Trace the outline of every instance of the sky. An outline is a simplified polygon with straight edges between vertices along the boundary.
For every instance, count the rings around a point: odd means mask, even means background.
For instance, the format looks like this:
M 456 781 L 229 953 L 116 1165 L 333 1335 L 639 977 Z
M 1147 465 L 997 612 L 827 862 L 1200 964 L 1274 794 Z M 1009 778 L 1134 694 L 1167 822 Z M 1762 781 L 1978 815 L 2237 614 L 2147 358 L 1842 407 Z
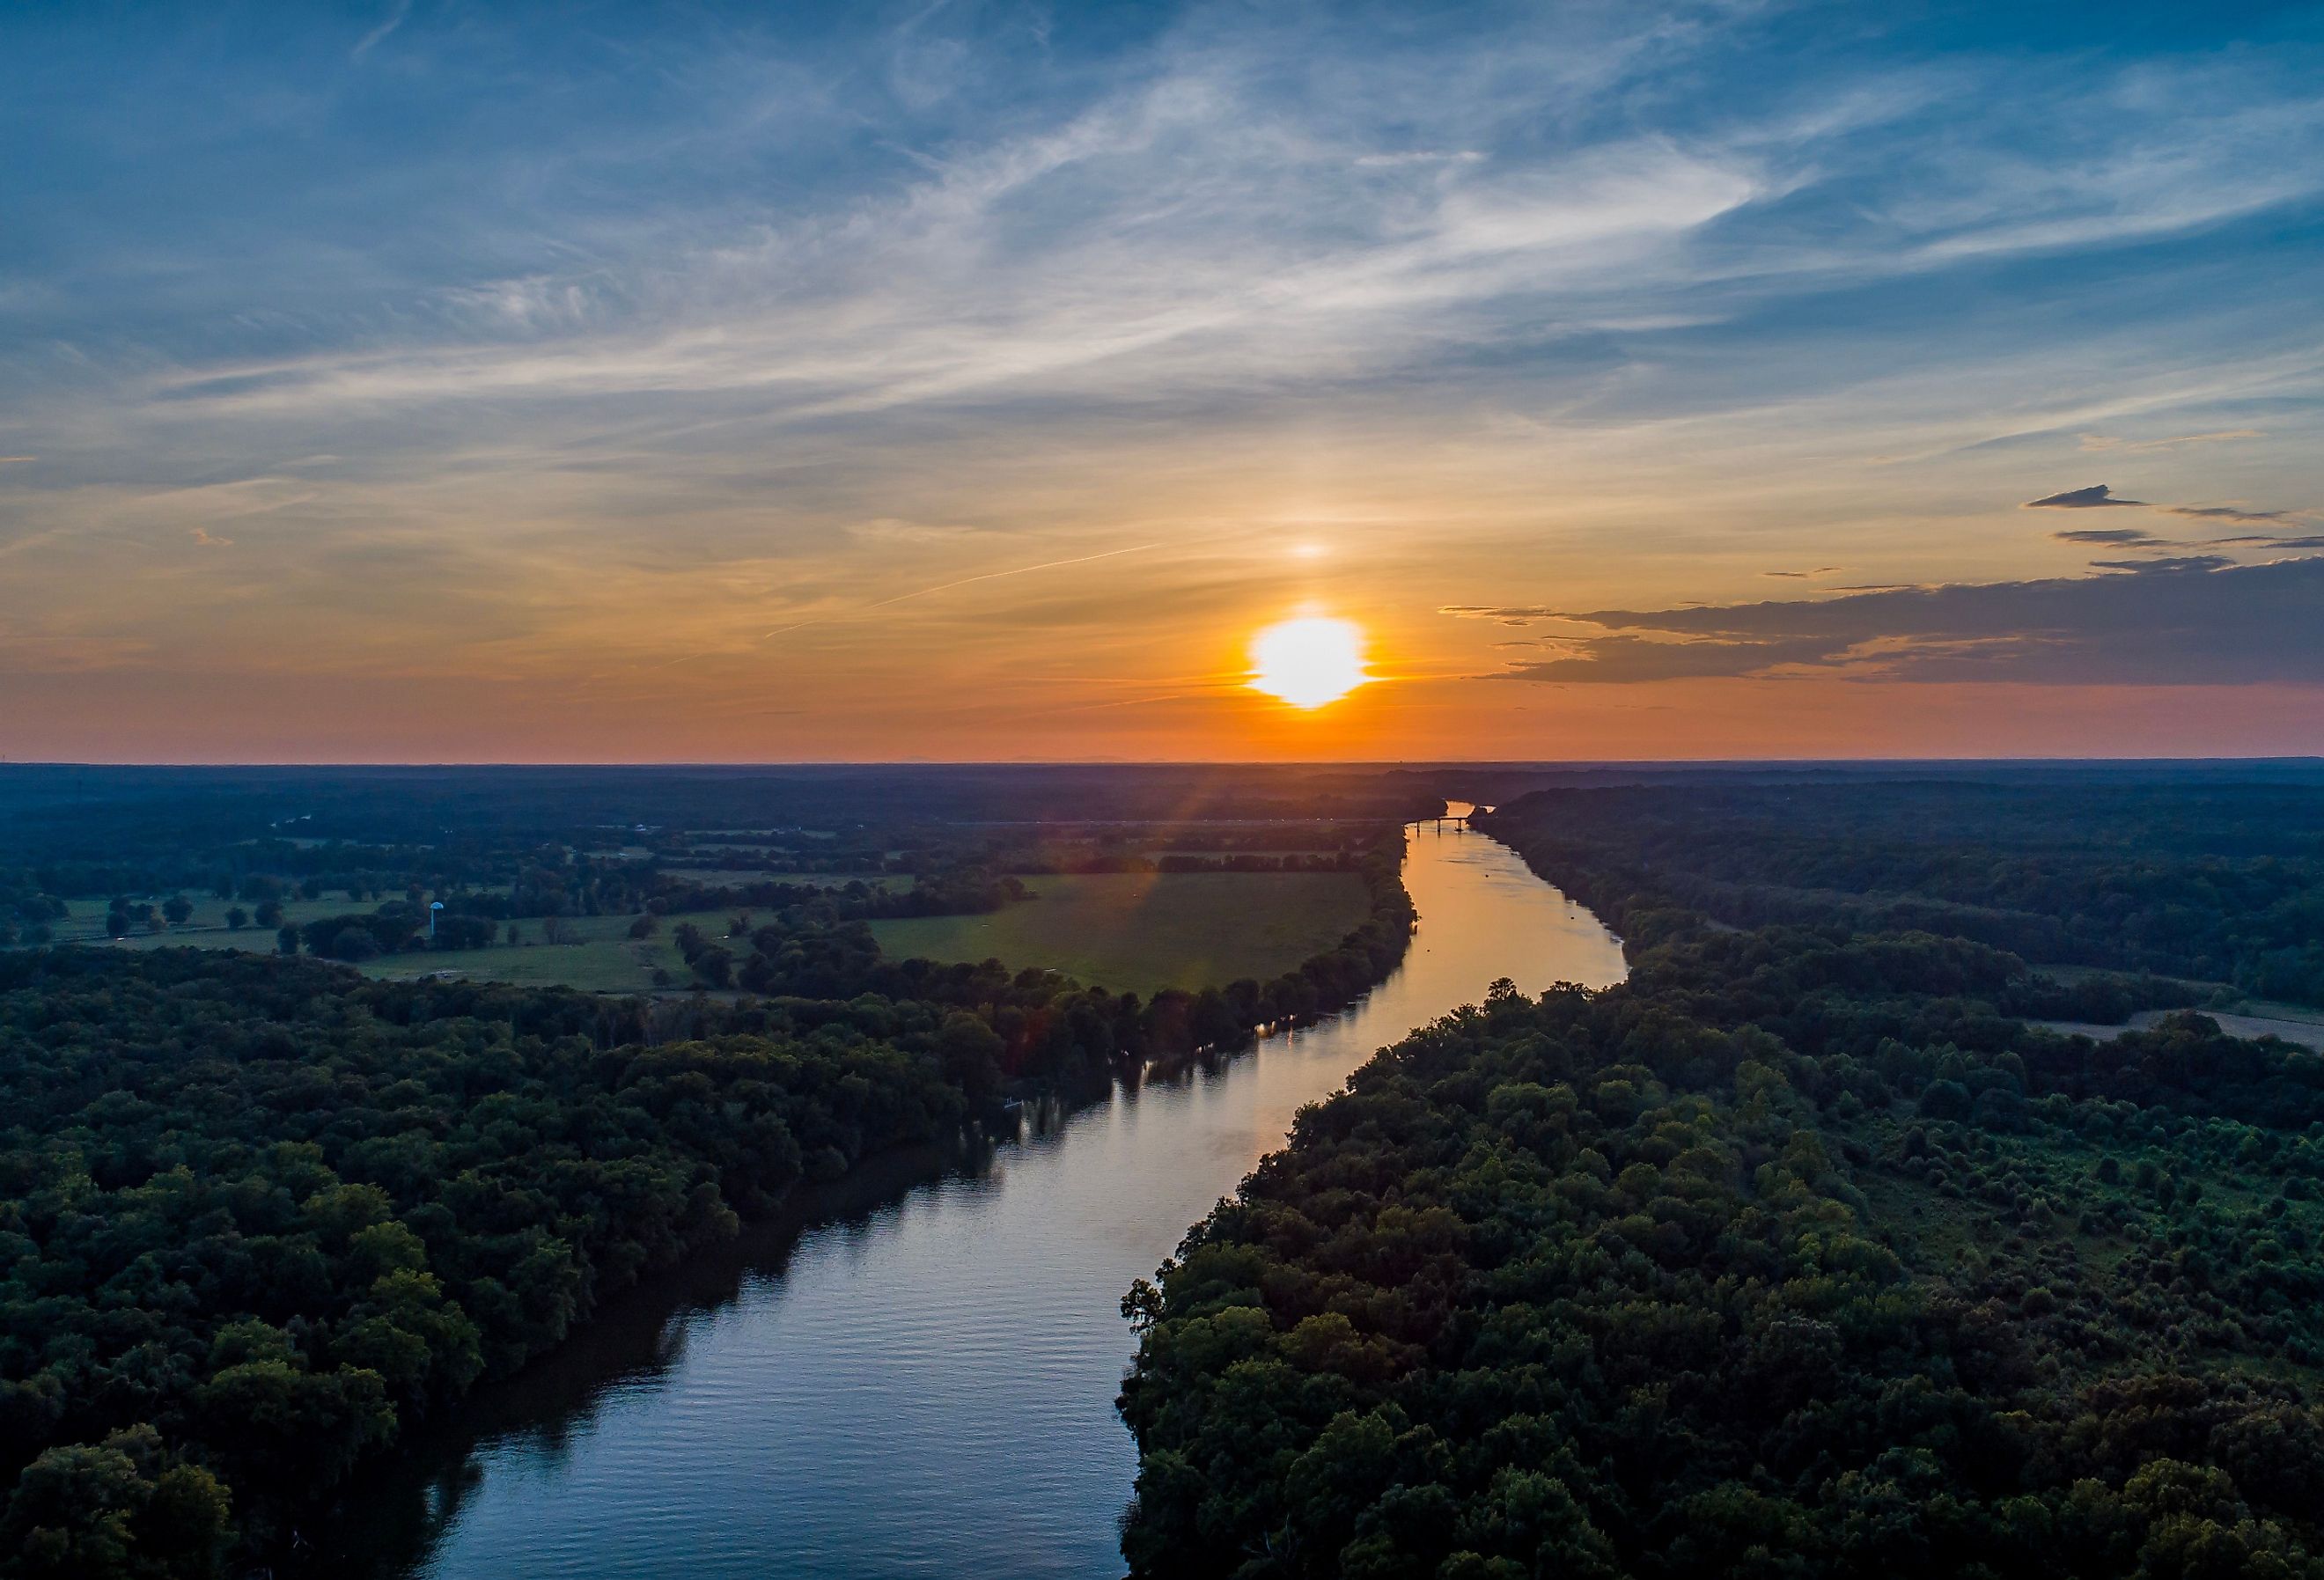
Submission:
M 2222 4 L 1294 5 L 530 6 L 390 0 L 363 6 L 12 5 L 0 21 L 0 741 L 5 758 L 118 762 L 1490 759 L 2295 754 L 2324 743 L 2324 7 Z M 1359 626 L 1371 680 L 1328 707 L 1293 708 L 1250 687 L 1255 634 L 1295 617 Z

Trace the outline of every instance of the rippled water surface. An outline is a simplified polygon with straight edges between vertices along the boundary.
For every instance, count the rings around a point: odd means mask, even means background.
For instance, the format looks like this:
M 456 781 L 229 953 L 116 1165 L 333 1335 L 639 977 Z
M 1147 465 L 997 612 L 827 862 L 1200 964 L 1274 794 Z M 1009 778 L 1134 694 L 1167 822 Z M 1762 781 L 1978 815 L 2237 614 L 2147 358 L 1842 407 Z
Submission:
M 1112 1403 L 1133 1344 L 1117 1302 L 1284 1133 L 1299 1105 L 1334 1091 L 1375 1049 L 1509 977 L 1531 991 L 1562 979 L 1602 985 L 1623 975 L 1618 947 L 1591 916 L 1532 876 L 1505 847 L 1454 826 L 1413 830 L 1405 877 L 1423 919 L 1407 963 L 1355 1009 L 1334 1021 L 1272 1039 L 1214 1072 L 1145 1085 L 994 1151 L 975 1169 L 835 1206 L 839 1221 L 762 1234 L 727 1268 L 694 1269 L 656 1305 L 616 1314 L 541 1373 L 491 1398 L 397 1502 L 383 1548 L 420 1550 L 393 1566 L 408 1575 L 466 1580 L 529 1575 L 614 1577 L 1119 1575 L 1115 1521 L 1130 1489 L 1135 1455 Z

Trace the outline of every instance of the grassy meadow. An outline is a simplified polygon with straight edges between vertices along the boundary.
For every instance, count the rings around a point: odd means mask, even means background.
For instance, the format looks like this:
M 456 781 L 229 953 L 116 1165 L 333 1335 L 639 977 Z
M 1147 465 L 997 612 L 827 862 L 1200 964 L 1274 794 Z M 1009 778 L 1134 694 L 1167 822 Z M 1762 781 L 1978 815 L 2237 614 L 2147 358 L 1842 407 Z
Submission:
M 1314 873 L 1119 873 L 1033 876 L 1024 881 L 1038 898 L 991 914 L 893 919 L 871 924 L 884 954 L 894 958 L 922 956 L 947 962 L 1000 959 L 1010 966 L 1056 968 L 1088 984 L 1147 993 L 1162 987 L 1201 988 L 1247 976 L 1265 981 L 1333 947 L 1368 917 L 1366 892 L 1358 874 L 1336 872 Z
M 714 938 L 724 938 L 733 910 L 668 915 L 651 937 L 633 940 L 626 935 L 634 917 L 628 915 L 561 919 L 564 942 L 544 943 L 540 919 L 523 919 L 515 923 L 526 942 L 518 946 L 499 943 L 478 949 L 412 952 L 380 956 L 357 967 L 367 975 L 383 978 L 410 978 L 441 973 L 530 986 L 564 986 L 606 993 L 644 993 L 655 990 L 654 972 L 659 966 L 678 985 L 690 984 L 692 978 L 671 938 L 676 927 L 689 921 Z

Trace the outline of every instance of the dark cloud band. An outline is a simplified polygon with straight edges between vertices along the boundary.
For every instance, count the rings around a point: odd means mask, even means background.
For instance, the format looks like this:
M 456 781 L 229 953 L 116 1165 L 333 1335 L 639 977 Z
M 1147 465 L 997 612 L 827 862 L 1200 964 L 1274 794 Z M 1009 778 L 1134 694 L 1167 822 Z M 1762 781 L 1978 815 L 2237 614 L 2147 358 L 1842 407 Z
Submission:
M 1500 678 L 1524 680 L 1611 683 L 1811 672 L 1916 681 L 2009 681 L 2043 684 L 2226 684 L 2324 681 L 2324 557 L 2236 568 L 2213 555 L 2116 563 L 2126 574 L 2034 581 L 1899 588 L 1808 602 L 1769 602 L 1724 607 L 1567 612 L 1563 618 L 1598 631 L 1563 640 L 1558 654 L 1511 667 Z M 1532 610 L 1490 611 L 1523 618 Z
M 2145 502 L 2112 496 L 2108 485 L 2101 484 L 2061 493 L 2027 502 L 2023 508 L 2043 508 L 2075 509 L 2114 507 L 2153 508 Z
M 2185 518 L 2254 524 L 2280 522 L 2293 519 L 2291 512 L 2280 510 L 2252 510 L 2238 506 L 2191 506 L 2158 504 L 2114 496 L 2108 485 L 2099 484 L 2052 494 L 2024 503 L 2024 509 L 2143 508 Z M 2128 541 L 2103 533 L 2061 533 L 2054 535 L 2069 541 Z

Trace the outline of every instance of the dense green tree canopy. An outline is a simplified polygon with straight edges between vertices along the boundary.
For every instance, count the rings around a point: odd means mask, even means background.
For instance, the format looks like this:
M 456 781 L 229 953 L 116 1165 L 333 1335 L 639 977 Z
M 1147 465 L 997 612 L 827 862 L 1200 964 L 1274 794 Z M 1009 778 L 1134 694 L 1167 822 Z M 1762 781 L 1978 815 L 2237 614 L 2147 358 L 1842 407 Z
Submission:
M 2247 993 L 2324 1005 L 2324 793 L 2310 782 L 2177 782 L 2150 778 L 2019 781 L 1998 775 L 1996 782 L 1914 779 L 1752 785 L 1706 784 L 1537 792 L 1485 822 L 1521 845 L 1545 873 L 1612 920 L 1641 893 L 1742 927 L 1783 922 L 1878 931 L 1923 930 L 1978 939 L 2037 962 L 2075 963 L 2230 983 Z
M 97 1574 L 96 1553 L 121 1546 L 133 1574 L 168 1544 L 137 1534 L 210 1487 L 260 1527 L 329 1486 L 404 1426 L 556 1344 L 608 1294 L 733 1228 L 738 1214 L 766 1209 L 805 1174 L 836 1175 L 868 1150 L 955 1133 L 969 1109 L 945 1069 L 937 1010 L 881 1002 L 758 1012 L 755 1031 L 652 1042 L 642 1010 L 562 993 L 365 983 L 319 963 L 194 952 L 55 951 L 0 956 L 0 1463 L 23 1474 L 10 1514 L 27 1573 Z M 128 1474 L 112 1446 L 124 1432 L 158 1434 Z
M 1137 1496 L 1123 1538 L 1133 1574 L 1160 1576 L 1549 1576 L 2324 1575 L 2324 1057 L 2276 1041 L 2239 1042 L 2195 1013 L 2102 1044 L 2029 1026 L 2014 1011 L 2062 992 L 1975 937 L 1858 929 L 1831 911 L 1813 928 L 1715 921 L 1689 906 L 1698 868 L 1636 859 L 1643 847 L 1697 849 L 1646 807 L 1642 832 L 1603 806 L 1580 832 L 1563 797 L 1495 825 L 1540 867 L 1621 917 L 1634 974 L 1620 988 L 1492 997 L 1385 1050 L 1340 1095 L 1303 1113 L 1294 1133 L 1125 1305 L 1141 1340 L 1120 1403 L 1141 1448 Z
M 954 1137 L 1012 1086 L 1097 1090 L 1123 1059 L 1233 1049 L 1263 1021 L 1307 1017 L 1347 1003 L 1394 967 L 1413 919 L 1391 835 L 1360 847 L 1372 915 L 1339 946 L 1277 982 L 1139 999 L 1082 987 L 1050 972 L 881 959 L 863 917 L 1015 901 L 1012 880 L 966 875 L 897 892 L 770 885 L 718 942 L 690 925 L 675 929 L 699 977 L 740 999 L 645 1002 L 439 981 L 371 982 L 322 960 L 187 950 L 58 949 L 0 953 L 0 1468 L 16 1485 L 5 1516 L 26 1575 L 198 1574 L 235 1547 L 263 1555 L 362 1462 L 421 1418 L 557 1344 L 608 1296 L 771 1207 L 800 1178 L 835 1178 L 872 1150 Z M 414 943 L 426 913 L 397 900 L 282 930 L 282 950 L 355 959 Z

